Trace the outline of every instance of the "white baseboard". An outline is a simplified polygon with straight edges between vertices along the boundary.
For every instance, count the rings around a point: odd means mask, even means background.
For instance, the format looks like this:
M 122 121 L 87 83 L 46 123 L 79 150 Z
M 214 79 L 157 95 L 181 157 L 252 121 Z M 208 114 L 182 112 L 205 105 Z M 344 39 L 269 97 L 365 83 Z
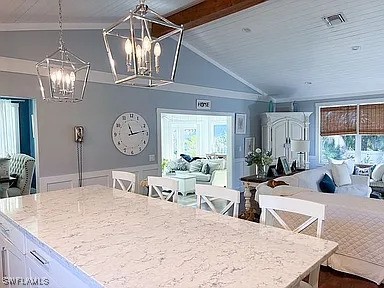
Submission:
M 95 185 L 99 184 L 104 186 L 111 187 L 112 183 L 111 172 L 115 170 L 131 172 L 136 174 L 136 183 L 135 192 L 142 194 L 146 194 L 144 188 L 140 186 L 140 181 L 147 178 L 147 176 L 151 175 L 155 176 L 157 175 L 161 175 L 159 168 L 157 164 L 152 164 L 150 165 L 138 166 L 134 167 L 118 168 L 114 169 L 97 171 L 87 172 L 83 173 L 83 186 Z M 40 184 L 40 192 L 45 192 L 66 189 L 74 188 L 79 186 L 78 179 L 78 174 L 68 174 L 66 175 L 62 175 L 45 177 L 41 177 L 39 182 Z

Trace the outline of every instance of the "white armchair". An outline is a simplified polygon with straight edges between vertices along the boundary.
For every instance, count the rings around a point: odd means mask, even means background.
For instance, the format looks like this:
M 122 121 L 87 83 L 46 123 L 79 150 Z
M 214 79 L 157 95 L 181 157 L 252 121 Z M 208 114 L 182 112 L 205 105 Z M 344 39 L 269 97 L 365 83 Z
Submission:
M 17 196 L 26 195 L 30 194 L 30 190 L 35 166 L 35 159 L 27 155 L 23 154 L 16 154 L 11 157 L 9 168 L 10 170 L 10 175 L 17 175 L 17 182 L 16 187 L 8 188 L 7 193 L 8 197 L 12 197 Z

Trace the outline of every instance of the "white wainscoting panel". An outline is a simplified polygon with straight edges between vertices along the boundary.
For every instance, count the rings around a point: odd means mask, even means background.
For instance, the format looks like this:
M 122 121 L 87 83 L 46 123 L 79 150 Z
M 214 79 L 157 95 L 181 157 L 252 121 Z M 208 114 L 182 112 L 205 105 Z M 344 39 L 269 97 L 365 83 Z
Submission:
M 156 176 L 161 175 L 159 168 L 157 164 L 152 164 L 150 165 L 139 166 L 133 167 L 119 168 L 107 170 L 88 172 L 83 173 L 83 186 L 96 185 L 101 185 L 109 187 L 112 187 L 112 183 L 111 172 L 115 170 L 131 172 L 136 174 L 136 183 L 135 192 L 142 194 L 146 194 L 148 189 L 140 186 L 140 182 L 145 179 L 149 176 Z M 44 177 L 40 177 L 40 192 L 46 192 L 77 187 L 79 186 L 77 174 L 66 174 L 68 175 L 63 175 Z

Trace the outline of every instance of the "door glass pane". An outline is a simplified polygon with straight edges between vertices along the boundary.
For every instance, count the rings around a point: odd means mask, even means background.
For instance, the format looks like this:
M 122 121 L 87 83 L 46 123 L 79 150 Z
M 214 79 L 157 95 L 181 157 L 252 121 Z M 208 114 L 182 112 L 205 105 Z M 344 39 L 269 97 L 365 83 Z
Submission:
M 193 155 L 197 155 L 197 129 L 184 129 L 183 139 L 184 145 L 184 154 Z
M 214 151 L 213 152 L 220 154 L 227 154 L 227 125 L 214 125 Z

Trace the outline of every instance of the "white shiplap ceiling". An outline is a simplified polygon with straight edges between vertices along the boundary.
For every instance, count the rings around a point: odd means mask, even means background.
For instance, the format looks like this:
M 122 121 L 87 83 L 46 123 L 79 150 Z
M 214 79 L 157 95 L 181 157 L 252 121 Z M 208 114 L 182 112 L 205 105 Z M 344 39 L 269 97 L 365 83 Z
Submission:
M 318 99 L 328 97 L 384 93 L 384 7 L 384 0 L 270 0 L 265 3 L 201 26 L 186 32 L 185 41 L 202 55 L 237 75 L 252 87 L 257 87 L 279 101 L 286 101 L 306 99 Z M 123 16 L 137 5 L 138 0 L 63 0 L 64 29 L 104 28 L 106 23 L 112 23 Z M 1 0 L 0 17 L 0 30 L 57 29 L 57 0 Z M 200 2 L 202 0 L 147 0 L 147 4 L 163 16 Z M 347 22 L 332 28 L 327 27 L 322 20 L 323 16 L 335 14 L 340 12 L 345 15 Z M 241 30 L 246 27 L 252 31 L 248 34 Z M 359 51 L 353 51 L 351 46 L 360 46 Z
M 195 48 L 279 101 L 307 99 L 315 99 L 345 95 L 376 94 L 384 92 L 384 0 L 363 1 L 359 0 L 270 0 L 262 4 L 196 28 L 187 32 L 185 40 Z M 346 16 L 347 22 L 331 28 L 327 27 L 321 17 L 339 13 L 340 11 Z M 353 51 L 351 46 L 360 46 L 361 50 Z M 241 30 L 246 27 L 252 31 L 248 34 Z M 304 82 L 311 82 L 310 86 Z
M 140 0 L 62 0 L 62 6 L 64 17 L 64 21 L 68 23 L 112 23 L 121 17 L 125 16 L 129 10 L 134 9 Z M 0 17 L 0 23 L 56 23 L 58 19 L 58 0 L 1 0 Z M 201 1 L 191 0 L 149 0 L 145 2 L 154 10 L 163 15 L 183 9 Z

